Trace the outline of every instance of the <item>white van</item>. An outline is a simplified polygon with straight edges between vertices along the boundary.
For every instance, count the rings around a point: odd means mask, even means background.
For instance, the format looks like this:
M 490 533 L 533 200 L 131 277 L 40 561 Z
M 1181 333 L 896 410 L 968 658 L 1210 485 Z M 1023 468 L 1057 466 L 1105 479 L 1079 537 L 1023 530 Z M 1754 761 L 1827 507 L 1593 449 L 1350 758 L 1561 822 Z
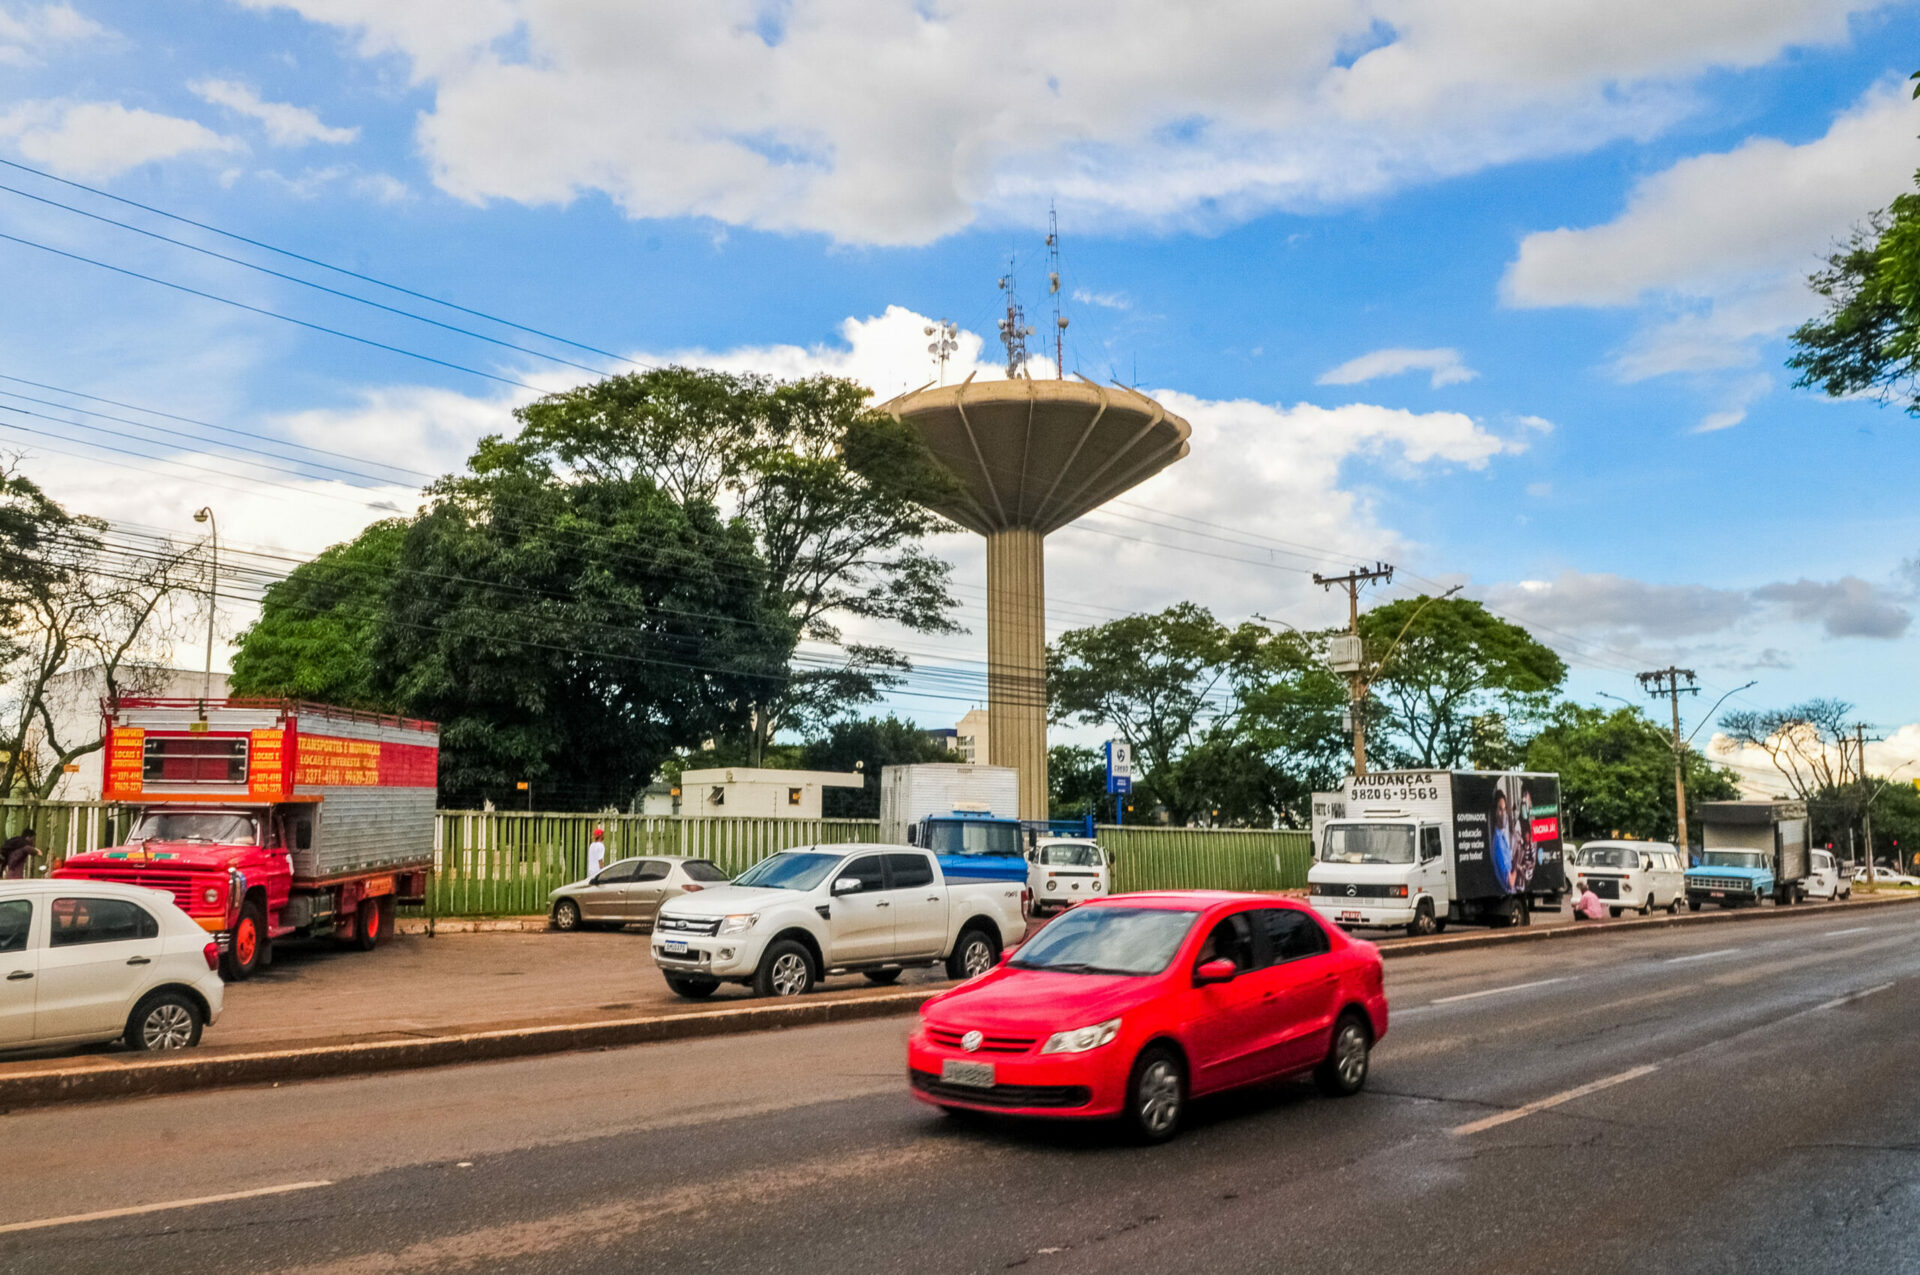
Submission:
M 1659 907 L 1676 914 L 1686 901 L 1685 862 L 1677 848 L 1669 843 L 1600 840 L 1585 842 L 1574 857 L 1574 894 L 1590 887 L 1616 917 L 1627 911 L 1637 911 L 1644 915 Z
M 1083 838 L 1040 838 L 1028 852 L 1028 882 L 1032 897 L 1032 909 L 1035 915 L 1062 910 L 1087 899 L 1102 897 L 1111 890 L 1111 855 L 1092 840 Z
M 1837 861 L 1829 851 L 1816 849 L 1812 851 L 1812 872 L 1806 884 L 1806 893 L 1808 898 L 1822 898 L 1834 901 L 1850 898 L 1852 880 L 1841 871 Z

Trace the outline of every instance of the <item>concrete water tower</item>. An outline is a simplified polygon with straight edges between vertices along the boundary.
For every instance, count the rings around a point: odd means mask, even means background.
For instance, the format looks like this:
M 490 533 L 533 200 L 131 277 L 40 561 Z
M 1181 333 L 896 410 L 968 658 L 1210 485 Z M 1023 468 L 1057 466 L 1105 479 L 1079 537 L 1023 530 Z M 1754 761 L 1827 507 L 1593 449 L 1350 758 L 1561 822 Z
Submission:
M 1020 777 L 1020 818 L 1041 820 L 1048 815 L 1043 538 L 1187 455 L 1190 425 L 1143 394 L 1087 381 L 1012 379 L 979 383 L 971 376 L 963 384 L 919 389 L 881 407 L 914 428 L 940 463 L 959 480 L 959 491 L 936 512 L 987 538 L 989 763 L 1016 767 Z

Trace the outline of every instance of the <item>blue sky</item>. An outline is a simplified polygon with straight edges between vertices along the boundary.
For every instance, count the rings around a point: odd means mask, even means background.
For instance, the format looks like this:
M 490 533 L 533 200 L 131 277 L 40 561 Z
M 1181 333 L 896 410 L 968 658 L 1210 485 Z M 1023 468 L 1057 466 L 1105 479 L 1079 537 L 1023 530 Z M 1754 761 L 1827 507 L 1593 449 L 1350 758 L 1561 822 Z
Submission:
M 1049 544 L 1051 629 L 1194 597 L 1234 620 L 1256 611 L 1315 626 L 1340 613 L 1306 575 L 1381 556 L 1403 568 L 1391 595 L 1456 581 L 1564 650 L 1581 696 L 1637 694 L 1631 672 L 1677 660 L 1750 705 L 1837 694 L 1890 735 L 1884 765 L 1920 756 L 1911 617 L 1920 600 L 1915 426 L 1895 410 L 1792 390 L 1784 332 L 1817 310 L 1803 277 L 1851 222 L 1900 193 L 1920 165 L 1920 110 L 1905 91 L 1920 7 L 1863 0 L 1355 1 L 1179 7 L 1139 0 L 1028 6 L 777 2 L 642 7 L 610 0 L 187 0 L 174 4 L 0 0 L 0 157 L 649 363 L 677 357 L 792 374 L 820 368 L 864 377 L 883 397 L 932 376 L 921 326 L 950 317 L 985 376 L 1008 254 L 1039 313 L 1047 204 L 1060 207 L 1071 371 L 1140 384 L 1195 423 L 1192 458 Z M 585 373 L 353 305 L 0 191 L 0 232 L 488 372 L 520 387 L 405 358 L 0 239 L 0 372 L 289 441 L 281 473 L 251 470 L 235 436 L 133 412 L 132 440 L 0 412 L 0 439 L 73 508 L 186 534 L 190 510 L 215 496 L 234 543 L 310 553 L 411 496 L 400 472 L 445 470 L 519 401 Z M 427 307 L 21 171 L 0 168 L 0 183 L 410 308 Z M 902 641 L 929 665 L 965 669 L 982 658 L 978 545 L 949 542 L 973 635 Z M 439 309 L 435 317 L 603 369 L 621 363 Z M 932 725 L 967 706 L 927 680 L 897 705 Z M 300 445 L 352 455 L 347 484 Z

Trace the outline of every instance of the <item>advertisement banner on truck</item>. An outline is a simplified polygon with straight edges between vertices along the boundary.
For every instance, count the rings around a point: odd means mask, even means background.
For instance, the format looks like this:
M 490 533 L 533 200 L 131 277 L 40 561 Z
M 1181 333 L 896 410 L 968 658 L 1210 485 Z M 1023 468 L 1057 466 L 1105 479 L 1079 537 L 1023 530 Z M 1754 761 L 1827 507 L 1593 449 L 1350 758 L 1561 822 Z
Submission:
M 1456 887 L 1462 898 L 1483 898 L 1508 895 L 1554 893 L 1565 887 L 1557 777 L 1549 775 L 1458 773 L 1452 776 Z

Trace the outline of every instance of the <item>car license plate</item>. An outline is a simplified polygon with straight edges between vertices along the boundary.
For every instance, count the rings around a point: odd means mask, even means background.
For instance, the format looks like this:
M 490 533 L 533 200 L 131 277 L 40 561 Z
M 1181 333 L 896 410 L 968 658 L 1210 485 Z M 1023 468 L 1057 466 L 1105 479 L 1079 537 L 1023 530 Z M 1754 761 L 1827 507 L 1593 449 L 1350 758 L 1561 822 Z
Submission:
M 1339 914 L 1340 921 L 1360 922 L 1363 918 L 1361 913 L 1348 911 L 1344 911 Z
M 972 1062 L 953 1059 L 943 1060 L 941 1078 L 944 1083 L 979 1088 L 991 1088 L 995 1082 L 995 1070 L 993 1064 Z
M 668 954 L 686 954 L 688 950 L 688 941 L 684 939 L 668 939 L 663 942 L 663 951 Z

